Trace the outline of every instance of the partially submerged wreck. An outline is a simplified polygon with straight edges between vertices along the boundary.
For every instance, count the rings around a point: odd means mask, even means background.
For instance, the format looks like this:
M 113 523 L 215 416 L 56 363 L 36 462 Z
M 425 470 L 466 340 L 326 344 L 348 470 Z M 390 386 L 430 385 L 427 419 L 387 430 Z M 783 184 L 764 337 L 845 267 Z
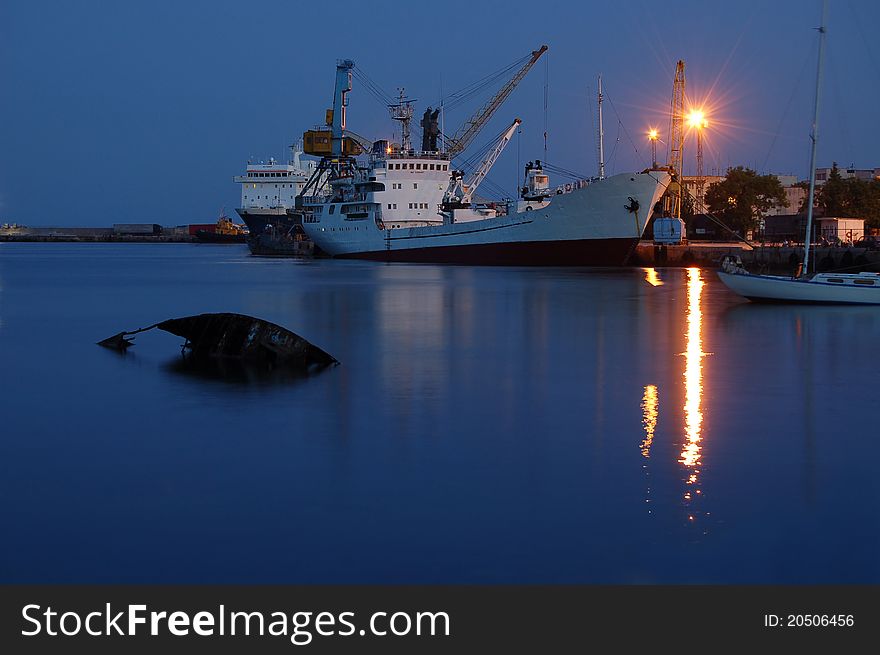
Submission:
M 314 368 L 322 368 L 339 363 L 335 358 L 300 336 L 276 324 L 250 316 L 232 313 L 208 313 L 171 319 L 137 330 L 121 332 L 97 343 L 102 346 L 122 351 L 133 345 L 132 336 L 156 328 L 184 338 L 183 353 L 194 361 L 206 361 L 229 359 L 270 368 L 282 367 L 305 371 Z

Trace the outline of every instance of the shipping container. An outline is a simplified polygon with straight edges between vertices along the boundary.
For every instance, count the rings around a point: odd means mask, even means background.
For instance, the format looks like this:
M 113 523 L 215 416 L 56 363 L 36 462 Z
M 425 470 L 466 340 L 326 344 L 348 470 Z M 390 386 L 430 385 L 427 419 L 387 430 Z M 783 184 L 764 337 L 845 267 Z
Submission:
M 113 224 L 113 233 L 120 235 L 157 235 L 161 233 L 161 226 L 157 224 Z
M 188 232 L 190 236 L 196 236 L 199 231 L 210 233 L 216 233 L 216 223 L 211 223 L 209 224 L 190 224 L 188 227 Z

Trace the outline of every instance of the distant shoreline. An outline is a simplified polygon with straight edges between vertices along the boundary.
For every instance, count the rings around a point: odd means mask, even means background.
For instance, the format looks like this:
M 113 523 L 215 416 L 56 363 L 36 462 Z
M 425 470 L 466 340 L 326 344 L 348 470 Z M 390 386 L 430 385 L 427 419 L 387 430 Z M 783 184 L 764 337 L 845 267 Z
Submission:
M 187 235 L 96 235 L 92 236 L 70 235 L 61 234 L 57 235 L 5 234 L 0 234 L 0 242 L 62 243 L 74 242 L 79 243 L 200 243 L 196 237 Z

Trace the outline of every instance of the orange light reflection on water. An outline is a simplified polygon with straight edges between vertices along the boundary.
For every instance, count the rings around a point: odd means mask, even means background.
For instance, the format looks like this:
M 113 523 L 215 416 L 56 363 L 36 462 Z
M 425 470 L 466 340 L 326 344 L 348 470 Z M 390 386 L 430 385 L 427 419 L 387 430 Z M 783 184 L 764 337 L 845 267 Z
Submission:
M 702 349 L 702 315 L 700 303 L 704 284 L 699 268 L 688 268 L 687 295 L 688 299 L 686 349 L 684 353 L 686 360 L 684 376 L 685 382 L 685 443 L 680 455 L 679 462 L 693 470 L 688 479 L 688 484 L 696 484 L 701 462 L 701 450 L 703 415 L 701 406 L 703 389 L 702 370 L 702 359 L 706 354 Z M 691 498 L 689 492 L 685 498 Z
M 660 286 L 664 284 L 657 273 L 656 269 L 652 268 L 644 268 L 643 270 L 645 273 L 645 280 L 653 286 Z
M 641 406 L 643 414 L 642 421 L 645 433 L 645 439 L 641 442 L 640 447 L 641 454 L 646 458 L 650 458 L 650 449 L 653 441 L 657 423 L 659 399 L 656 385 L 645 385 Z

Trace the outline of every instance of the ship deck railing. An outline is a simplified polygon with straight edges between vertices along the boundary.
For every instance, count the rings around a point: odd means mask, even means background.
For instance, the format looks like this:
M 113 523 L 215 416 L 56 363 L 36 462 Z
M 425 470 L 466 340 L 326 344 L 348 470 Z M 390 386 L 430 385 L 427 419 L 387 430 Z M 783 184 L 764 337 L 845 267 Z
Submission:
M 430 151 L 424 152 L 411 150 L 409 151 L 393 151 L 389 153 L 384 152 L 375 156 L 376 160 L 389 159 L 409 159 L 414 158 L 436 160 L 444 160 L 448 161 L 450 159 L 447 153 L 436 151 Z

